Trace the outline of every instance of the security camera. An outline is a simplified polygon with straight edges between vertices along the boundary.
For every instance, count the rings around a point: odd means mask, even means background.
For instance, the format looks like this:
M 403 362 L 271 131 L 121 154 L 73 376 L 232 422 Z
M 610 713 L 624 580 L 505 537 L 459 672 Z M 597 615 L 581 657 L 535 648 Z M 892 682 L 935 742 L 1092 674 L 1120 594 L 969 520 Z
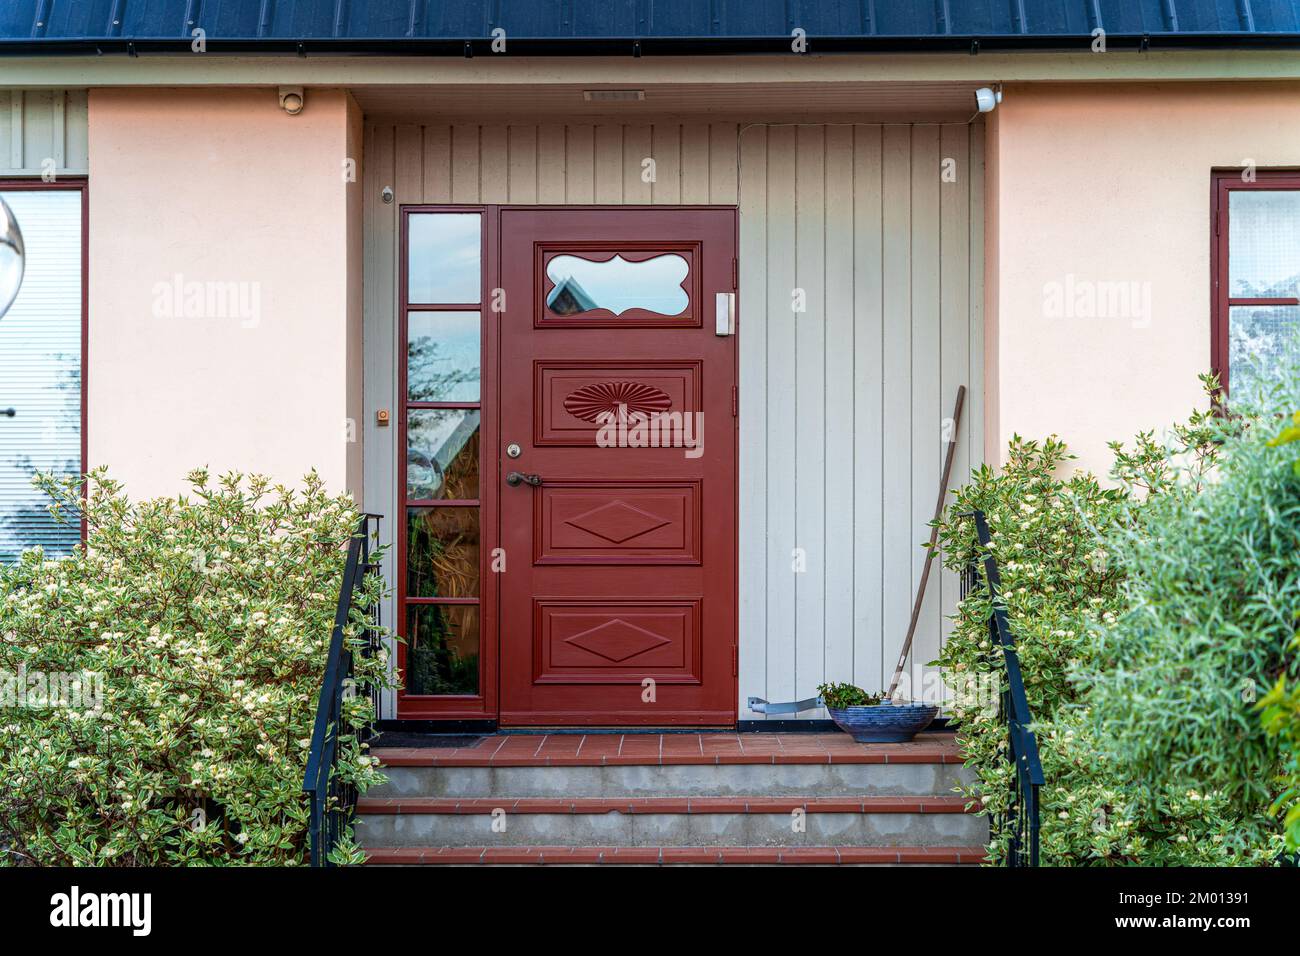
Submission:
M 279 103 L 282 109 L 289 115 L 297 115 L 303 111 L 305 104 L 305 97 L 302 87 L 279 87 Z
M 995 92 L 993 89 L 985 87 L 975 90 L 976 103 L 978 112 L 983 113 L 991 113 L 1002 100 L 1002 93 L 1000 89 Z

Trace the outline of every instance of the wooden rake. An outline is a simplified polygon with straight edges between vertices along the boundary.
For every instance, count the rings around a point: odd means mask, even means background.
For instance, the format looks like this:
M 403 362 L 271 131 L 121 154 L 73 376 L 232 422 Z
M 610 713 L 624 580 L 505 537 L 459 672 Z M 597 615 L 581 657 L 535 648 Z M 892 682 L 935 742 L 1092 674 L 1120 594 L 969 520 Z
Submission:
M 952 432 L 948 442 L 924 567 L 915 598 L 907 634 L 886 698 L 892 700 L 896 691 L 912 647 L 935 552 L 939 529 L 937 524 L 942 516 L 953 461 L 958 440 L 958 436 L 966 389 L 964 385 L 958 388 L 952 419 Z

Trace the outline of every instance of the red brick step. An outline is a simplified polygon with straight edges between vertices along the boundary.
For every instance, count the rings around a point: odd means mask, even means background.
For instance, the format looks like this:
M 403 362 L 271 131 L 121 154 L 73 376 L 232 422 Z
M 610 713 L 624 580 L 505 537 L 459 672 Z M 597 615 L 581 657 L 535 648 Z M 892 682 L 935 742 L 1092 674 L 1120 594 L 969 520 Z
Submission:
M 376 747 L 372 752 L 385 765 L 395 767 L 494 767 L 737 764 L 909 764 L 924 763 L 961 764 L 963 760 L 952 733 L 923 733 L 911 742 L 899 744 L 859 744 L 846 734 L 744 734 L 719 732 L 694 734 L 507 734 L 485 737 L 469 747 L 442 749 Z

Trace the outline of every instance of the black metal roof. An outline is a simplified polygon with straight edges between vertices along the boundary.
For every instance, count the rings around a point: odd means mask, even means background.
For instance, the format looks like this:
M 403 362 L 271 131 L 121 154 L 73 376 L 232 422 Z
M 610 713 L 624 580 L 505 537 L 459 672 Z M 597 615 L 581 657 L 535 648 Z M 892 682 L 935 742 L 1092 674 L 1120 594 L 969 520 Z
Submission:
M 808 53 L 880 49 L 967 49 L 1064 48 L 1086 47 L 1095 28 L 1106 30 L 1108 46 L 1135 43 L 1145 46 L 1260 46 L 1300 44 L 1300 0 L 0 0 L 0 48 L 9 52 L 81 52 L 188 48 L 194 28 L 203 28 L 211 52 L 251 50 L 314 52 L 489 52 L 494 28 L 505 30 L 506 53 L 580 52 L 618 54 L 682 52 L 789 52 L 792 31 L 802 29 L 808 37 Z

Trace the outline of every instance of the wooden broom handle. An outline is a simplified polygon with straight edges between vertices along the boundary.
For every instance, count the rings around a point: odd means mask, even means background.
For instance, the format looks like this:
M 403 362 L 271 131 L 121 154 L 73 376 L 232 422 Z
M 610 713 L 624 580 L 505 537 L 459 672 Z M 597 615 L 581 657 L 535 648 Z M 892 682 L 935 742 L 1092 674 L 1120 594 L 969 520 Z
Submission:
M 966 389 L 964 385 L 958 388 L 952 419 L 953 423 L 953 432 L 946 452 L 925 562 L 914 603 L 907 633 L 886 699 L 892 699 L 897 688 L 912 646 L 935 551 L 939 529 L 937 523 L 942 516 L 952 464 L 958 441 L 958 434 Z

